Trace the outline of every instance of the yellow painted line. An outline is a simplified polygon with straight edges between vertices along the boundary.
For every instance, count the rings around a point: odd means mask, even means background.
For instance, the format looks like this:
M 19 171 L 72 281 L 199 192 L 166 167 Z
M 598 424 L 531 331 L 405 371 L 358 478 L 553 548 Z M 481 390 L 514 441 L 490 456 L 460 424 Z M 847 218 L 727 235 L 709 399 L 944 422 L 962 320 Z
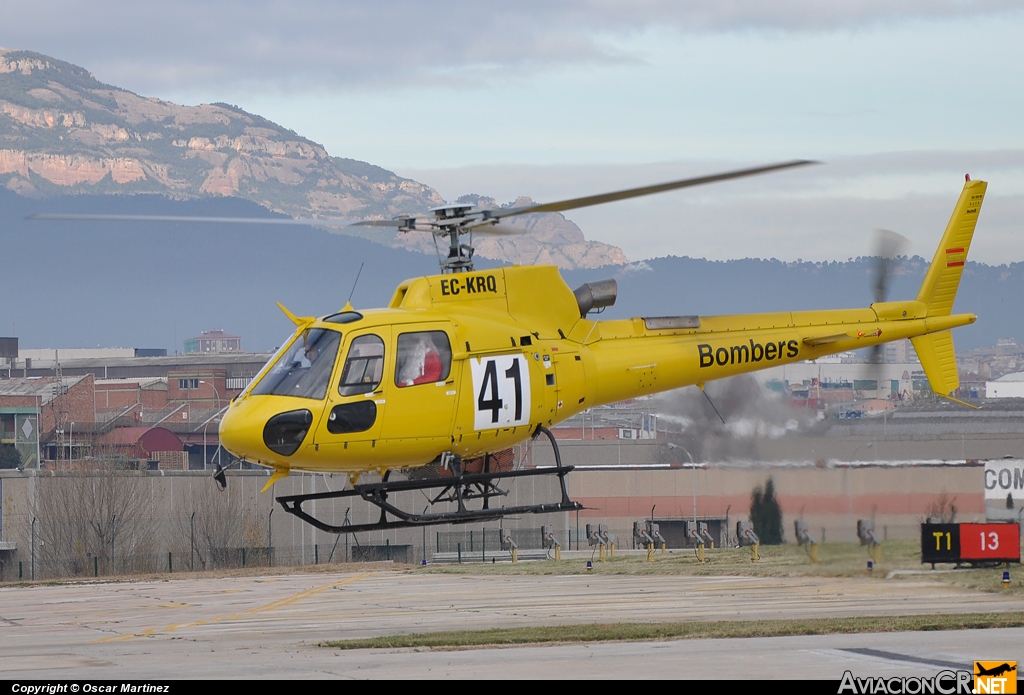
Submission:
M 696 587 L 683 589 L 683 592 L 689 591 L 698 592 L 726 592 L 736 590 L 774 590 L 796 588 L 788 586 L 780 586 L 774 587 L 763 585 L 735 585 L 727 586 L 705 587 Z
M 161 633 L 170 633 L 182 628 L 187 628 L 234 620 L 275 610 L 289 606 L 326 591 L 359 581 L 374 576 L 379 573 L 365 573 L 336 582 L 304 590 L 278 600 L 237 613 L 220 616 L 214 616 L 189 623 L 180 623 L 172 624 L 162 628 L 151 628 L 138 632 L 102 638 L 92 643 L 120 642 Z M 224 593 L 235 593 L 233 590 Z

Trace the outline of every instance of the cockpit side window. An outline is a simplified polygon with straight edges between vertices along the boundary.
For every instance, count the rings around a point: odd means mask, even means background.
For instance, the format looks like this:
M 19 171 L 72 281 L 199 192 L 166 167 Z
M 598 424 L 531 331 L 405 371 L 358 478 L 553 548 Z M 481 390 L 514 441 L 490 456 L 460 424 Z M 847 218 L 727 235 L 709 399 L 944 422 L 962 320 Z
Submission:
M 341 332 L 322 329 L 308 329 L 288 347 L 277 361 L 252 389 L 252 395 L 270 395 L 293 396 L 321 400 L 325 398 L 341 340 Z
M 445 331 L 425 331 L 399 334 L 397 345 L 397 364 L 395 376 L 396 386 L 404 387 L 427 383 L 433 383 L 446 380 L 450 374 L 452 357 L 450 342 Z
M 364 335 L 356 338 L 352 341 L 339 384 L 339 395 L 347 396 L 371 392 L 375 390 L 381 382 L 384 362 L 384 341 L 376 335 Z

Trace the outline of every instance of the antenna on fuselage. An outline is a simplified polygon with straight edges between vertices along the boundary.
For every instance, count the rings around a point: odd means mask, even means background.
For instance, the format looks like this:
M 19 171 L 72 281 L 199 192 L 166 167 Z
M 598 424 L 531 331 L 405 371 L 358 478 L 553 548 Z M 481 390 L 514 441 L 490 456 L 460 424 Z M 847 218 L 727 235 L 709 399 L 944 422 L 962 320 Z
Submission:
M 704 384 L 697 384 L 698 388 L 699 388 L 718 417 L 719 417 L 723 424 L 726 424 L 726 422 L 716 407 L 704 388 Z
M 351 307 L 351 300 L 355 289 L 361 274 L 361 272 L 365 263 L 361 263 L 359 270 L 357 271 L 357 275 L 355 279 L 346 304 L 347 307 Z

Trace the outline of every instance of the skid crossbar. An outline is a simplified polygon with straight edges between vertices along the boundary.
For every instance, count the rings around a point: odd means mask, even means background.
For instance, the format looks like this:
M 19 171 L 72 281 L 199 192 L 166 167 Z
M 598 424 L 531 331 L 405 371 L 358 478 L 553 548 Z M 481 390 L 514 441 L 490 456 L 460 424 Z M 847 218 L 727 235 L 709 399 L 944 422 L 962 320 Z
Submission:
M 463 508 L 455 511 L 416 514 L 407 512 L 387 502 L 388 493 L 415 490 L 428 490 L 442 488 L 446 490 L 473 485 L 489 485 L 497 479 L 509 479 L 548 475 L 557 475 L 561 478 L 573 468 L 558 468 L 533 469 L 494 473 L 464 474 L 460 476 L 419 480 L 384 481 L 377 483 L 358 484 L 349 489 L 339 491 L 277 497 L 285 510 L 324 531 L 334 533 L 348 533 L 440 524 L 493 520 L 508 515 L 582 510 L 582 505 L 569 499 L 567 494 L 557 503 L 508 507 L 497 507 L 472 510 Z M 320 521 L 303 510 L 301 505 L 307 501 L 353 497 L 358 496 L 381 509 L 381 519 L 377 522 L 368 524 L 336 526 Z M 386 514 L 391 514 L 396 519 L 388 519 Z

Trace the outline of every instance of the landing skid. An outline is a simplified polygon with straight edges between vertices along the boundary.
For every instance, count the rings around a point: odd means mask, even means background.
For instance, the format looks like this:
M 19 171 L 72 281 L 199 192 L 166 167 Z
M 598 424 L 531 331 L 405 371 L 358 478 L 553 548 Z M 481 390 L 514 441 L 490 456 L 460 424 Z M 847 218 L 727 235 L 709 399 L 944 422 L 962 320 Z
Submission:
M 379 483 L 356 484 L 350 489 L 333 492 L 277 497 L 285 511 L 326 532 L 335 533 L 352 533 L 443 524 L 453 524 L 494 520 L 509 515 L 534 514 L 581 510 L 583 505 L 569 499 L 564 476 L 574 468 L 562 466 L 559 449 L 552 433 L 544 427 L 538 427 L 535 437 L 542 433 L 548 437 L 554 449 L 556 466 L 552 468 L 497 472 L 488 472 L 487 458 L 483 473 L 465 474 L 459 457 L 452 458 L 449 462 L 453 475 L 449 477 L 436 477 L 417 480 L 389 481 L 389 471 Z M 556 475 L 560 482 L 561 500 L 555 503 L 491 508 L 490 498 L 504 496 L 508 493 L 497 486 L 497 480 Z M 308 501 L 343 498 L 360 497 L 380 509 L 380 518 L 376 523 L 336 526 L 320 521 L 305 511 L 301 506 Z M 429 496 L 431 505 L 441 502 L 457 503 L 458 510 L 433 513 L 410 513 L 387 502 L 390 492 L 440 490 L 435 494 Z M 480 509 L 467 509 L 466 501 L 483 500 Z

